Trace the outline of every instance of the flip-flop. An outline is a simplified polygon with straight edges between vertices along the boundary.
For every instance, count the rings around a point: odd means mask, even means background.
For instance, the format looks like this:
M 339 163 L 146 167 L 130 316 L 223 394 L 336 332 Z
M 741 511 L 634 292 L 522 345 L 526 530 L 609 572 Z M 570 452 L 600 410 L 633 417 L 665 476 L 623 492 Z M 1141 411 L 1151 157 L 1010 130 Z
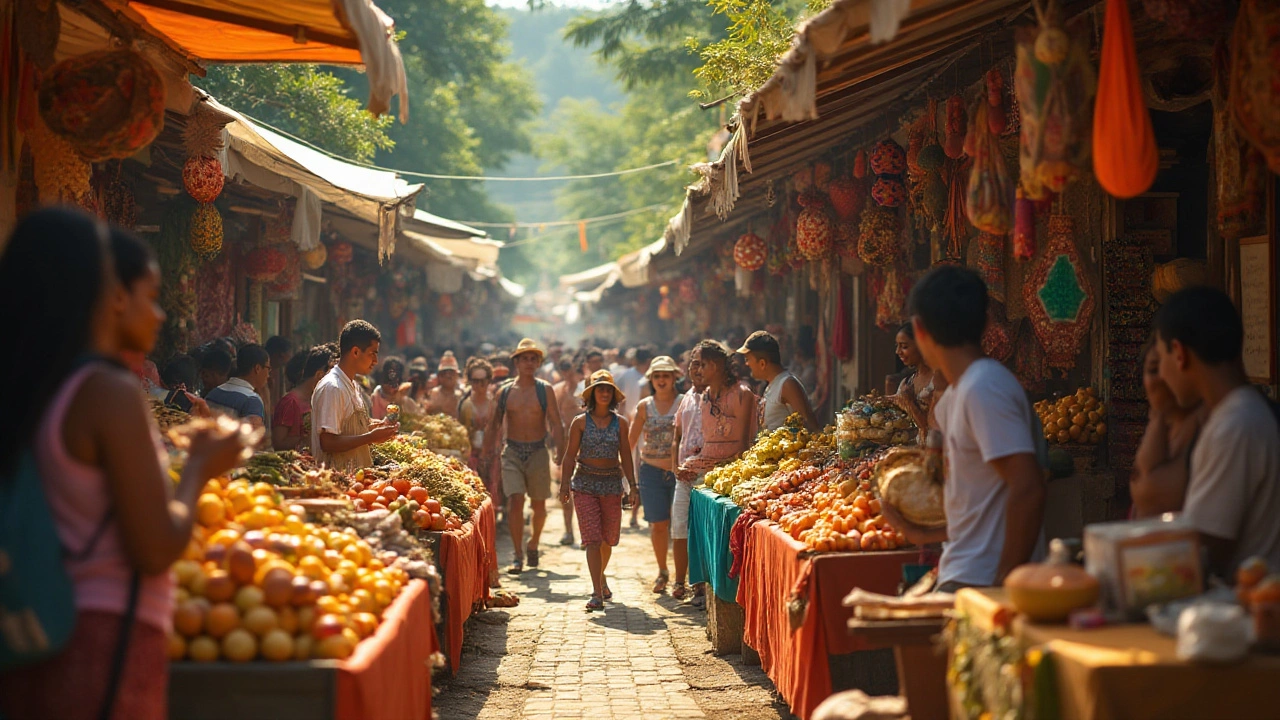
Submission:
M 657 577 L 653 586 L 653 592 L 656 594 L 665 594 L 669 578 L 667 574 L 663 573 Z
M 602 598 L 606 601 L 611 601 L 613 597 L 613 594 L 610 589 L 606 584 L 603 591 Z
M 539 565 L 539 550 L 532 548 L 526 548 L 528 567 L 533 568 L 537 568 Z
M 523 561 L 520 559 L 516 559 L 510 568 L 508 568 L 507 573 L 513 575 L 517 575 L 523 573 Z
M 599 597 L 593 595 L 586 604 L 586 608 L 587 612 L 603 610 L 605 606 L 603 600 Z
M 675 583 L 671 592 L 671 598 L 678 600 L 684 600 L 687 594 L 686 584 L 678 582 Z
M 571 546 L 575 544 L 574 536 L 569 533 L 565 533 L 561 538 L 559 542 L 560 546 Z

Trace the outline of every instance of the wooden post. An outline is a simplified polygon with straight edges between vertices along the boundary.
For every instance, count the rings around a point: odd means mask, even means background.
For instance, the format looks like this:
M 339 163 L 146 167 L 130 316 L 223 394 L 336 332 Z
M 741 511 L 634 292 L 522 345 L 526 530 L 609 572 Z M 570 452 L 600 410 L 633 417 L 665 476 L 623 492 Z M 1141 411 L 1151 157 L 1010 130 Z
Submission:
M 736 603 L 724 601 L 708 588 L 707 597 L 707 632 L 714 654 L 725 655 L 739 652 L 744 646 L 742 642 L 745 619 L 743 608 Z

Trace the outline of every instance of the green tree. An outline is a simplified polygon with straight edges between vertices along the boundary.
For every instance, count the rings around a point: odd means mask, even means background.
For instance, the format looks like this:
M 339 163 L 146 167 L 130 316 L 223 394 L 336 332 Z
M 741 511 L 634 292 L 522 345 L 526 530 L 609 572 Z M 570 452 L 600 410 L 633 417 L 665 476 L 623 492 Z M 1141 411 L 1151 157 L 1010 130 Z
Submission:
M 715 14 L 723 16 L 729 21 L 727 36 L 710 43 L 700 43 L 697 38 L 690 37 L 687 42 L 688 49 L 697 53 L 703 63 L 693 71 L 704 87 L 692 91 L 695 97 L 745 94 L 763 85 L 774 72 L 779 58 L 789 49 L 794 32 L 793 24 L 796 13 L 788 11 L 787 3 L 774 3 L 769 0 L 710 0 L 709 4 Z M 819 3 L 829 3 L 829 0 L 812 0 Z
M 354 96 L 341 78 L 311 65 L 260 64 L 256 65 L 215 65 L 208 68 L 208 75 L 195 83 L 222 103 L 270 125 L 284 130 L 331 152 L 363 162 L 372 160 L 379 150 L 389 150 L 395 145 L 387 131 L 392 121 L 389 115 L 376 119 L 363 109 L 363 102 Z

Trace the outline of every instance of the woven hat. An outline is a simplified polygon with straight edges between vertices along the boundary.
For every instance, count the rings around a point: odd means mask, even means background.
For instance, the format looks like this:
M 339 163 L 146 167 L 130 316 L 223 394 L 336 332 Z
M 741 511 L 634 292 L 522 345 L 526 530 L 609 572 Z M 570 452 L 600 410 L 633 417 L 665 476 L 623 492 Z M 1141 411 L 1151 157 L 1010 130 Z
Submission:
M 673 359 L 669 356 L 663 355 L 653 359 L 647 372 L 645 377 L 649 377 L 655 373 L 671 373 L 675 375 L 679 375 L 681 371 Z
M 437 372 L 452 371 L 459 372 L 460 370 L 457 360 L 453 353 L 450 351 L 446 351 L 443 355 L 438 366 Z
M 584 403 L 589 403 L 595 388 L 599 386 L 608 386 L 613 388 L 616 401 L 621 403 L 625 401 L 625 395 L 614 381 L 613 375 L 607 370 L 598 370 L 591 375 L 589 381 L 583 391 L 581 396 Z
M 540 359 L 546 356 L 544 352 L 537 344 L 536 341 L 530 338 L 524 338 L 519 343 L 514 351 L 510 354 L 510 358 L 514 359 L 520 355 L 528 353 L 536 353 Z

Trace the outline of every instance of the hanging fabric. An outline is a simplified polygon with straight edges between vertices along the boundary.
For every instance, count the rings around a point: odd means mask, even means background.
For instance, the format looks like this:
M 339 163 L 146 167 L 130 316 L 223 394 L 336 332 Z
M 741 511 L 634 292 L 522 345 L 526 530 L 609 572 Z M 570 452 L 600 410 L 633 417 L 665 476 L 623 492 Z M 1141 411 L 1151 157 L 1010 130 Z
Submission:
M 585 221 L 581 221 L 577 224 L 580 248 L 580 251 L 584 253 L 588 251 L 587 231 L 586 233 L 587 224 Z
M 1107 0 L 1093 132 L 1094 170 L 1100 185 L 1109 193 L 1118 198 L 1132 198 L 1145 192 L 1154 181 L 1159 167 L 1159 155 L 1149 113 L 1146 106 L 1137 59 L 1127 0 Z
M 1280 9 L 1274 2 L 1260 2 L 1256 0 L 1244 0 L 1241 4 L 1232 42 L 1233 57 L 1230 90 L 1230 104 L 1241 135 L 1263 154 L 1272 172 L 1280 173 L 1280 63 L 1276 62 L 1280 54 Z

